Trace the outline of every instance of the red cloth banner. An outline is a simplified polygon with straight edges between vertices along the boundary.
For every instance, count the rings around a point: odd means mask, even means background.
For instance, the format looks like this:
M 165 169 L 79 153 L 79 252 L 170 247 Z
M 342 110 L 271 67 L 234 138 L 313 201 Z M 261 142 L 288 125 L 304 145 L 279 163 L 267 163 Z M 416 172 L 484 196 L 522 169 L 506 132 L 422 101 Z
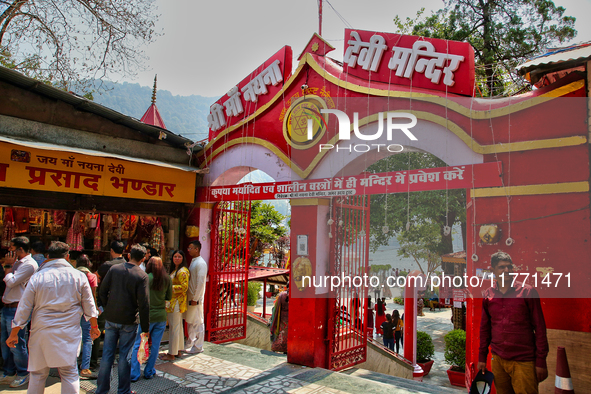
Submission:
M 228 186 L 199 188 L 198 201 L 204 202 L 246 200 L 261 200 L 303 198 L 323 198 L 343 196 L 425 191 L 430 190 L 463 189 L 502 186 L 500 175 L 502 168 L 500 163 L 495 162 L 481 164 L 445 167 L 417 170 L 401 171 L 373 174 L 366 173 L 361 175 L 297 181 L 252 184 L 248 183 Z

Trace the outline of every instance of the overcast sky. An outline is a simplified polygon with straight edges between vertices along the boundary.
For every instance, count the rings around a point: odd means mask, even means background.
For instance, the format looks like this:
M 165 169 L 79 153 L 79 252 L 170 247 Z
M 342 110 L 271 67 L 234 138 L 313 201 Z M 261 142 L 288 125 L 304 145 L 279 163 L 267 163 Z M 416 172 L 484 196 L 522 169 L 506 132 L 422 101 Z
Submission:
M 149 71 L 139 73 L 136 79 L 126 78 L 130 82 L 137 82 L 144 86 L 152 86 L 154 74 L 158 74 L 158 89 L 171 91 L 175 95 L 199 95 L 209 97 L 221 96 L 245 77 L 285 44 L 291 46 L 294 54 L 294 63 L 308 41 L 318 28 L 318 11 L 317 0 L 235 0 L 215 1 L 193 0 L 156 0 L 160 16 L 157 27 L 164 34 L 146 48 Z M 382 32 L 395 32 L 393 19 L 397 14 L 403 19 L 408 16 L 413 17 L 421 7 L 426 7 L 425 15 L 443 7 L 443 0 L 421 0 L 417 1 L 399 0 L 329 0 L 331 4 L 347 23 L 354 28 Z M 347 26 L 325 0 L 323 16 L 322 37 L 337 48 L 329 56 L 341 60 L 343 55 L 344 31 Z M 591 25 L 588 20 L 591 10 L 591 0 L 554 0 L 555 4 L 565 7 L 568 15 L 577 17 L 576 28 L 579 33 L 574 42 L 591 41 Z

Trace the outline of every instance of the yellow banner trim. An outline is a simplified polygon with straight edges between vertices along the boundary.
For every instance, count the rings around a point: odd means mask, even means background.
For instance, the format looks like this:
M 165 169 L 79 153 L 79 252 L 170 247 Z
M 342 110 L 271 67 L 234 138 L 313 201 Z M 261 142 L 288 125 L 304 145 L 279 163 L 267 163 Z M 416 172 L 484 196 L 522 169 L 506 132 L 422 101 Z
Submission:
M 519 186 L 499 187 L 491 188 L 471 189 L 470 192 L 471 197 L 499 197 L 525 195 L 538 195 L 549 194 L 570 193 L 589 192 L 589 182 L 585 181 L 580 182 L 572 182 L 548 184 L 525 185 Z

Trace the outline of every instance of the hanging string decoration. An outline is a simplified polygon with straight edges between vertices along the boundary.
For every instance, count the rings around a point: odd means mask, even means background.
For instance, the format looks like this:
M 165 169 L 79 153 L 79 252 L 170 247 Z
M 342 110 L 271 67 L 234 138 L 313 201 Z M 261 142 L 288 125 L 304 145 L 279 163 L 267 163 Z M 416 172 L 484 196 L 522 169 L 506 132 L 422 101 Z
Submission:
M 96 214 L 97 216 L 95 224 L 94 235 L 94 240 L 93 249 L 96 251 L 100 251 L 102 246 L 101 237 L 100 218 L 100 214 Z
M 70 250 L 77 251 L 83 251 L 83 227 L 80 222 L 80 216 L 79 212 L 76 212 L 72 220 L 71 226 L 67 233 L 66 242 L 69 246 Z
M 5 208 L 4 217 L 4 228 L 2 238 L 2 247 L 6 248 L 10 247 L 10 242 L 12 238 L 14 238 L 15 234 L 16 226 L 14 222 L 14 216 L 11 208 Z

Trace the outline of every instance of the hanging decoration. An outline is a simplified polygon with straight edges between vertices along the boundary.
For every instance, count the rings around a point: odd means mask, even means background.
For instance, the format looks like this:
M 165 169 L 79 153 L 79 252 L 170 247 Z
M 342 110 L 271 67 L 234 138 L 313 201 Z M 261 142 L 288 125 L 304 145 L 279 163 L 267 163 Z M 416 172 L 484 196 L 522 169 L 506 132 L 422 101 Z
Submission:
M 1 243 L 3 248 L 7 248 L 10 247 L 10 243 L 11 239 L 15 237 L 15 229 L 14 216 L 11 208 L 4 208 L 4 220 L 3 218 L 4 225 L 4 229 L 2 233 L 2 241 Z
M 150 242 L 151 246 L 160 252 L 160 256 L 164 256 L 166 252 L 166 245 L 164 232 L 162 226 L 161 220 L 157 218 L 157 223 L 153 228 L 152 233 L 150 238 Z
M 102 248 L 104 248 L 108 246 L 111 238 L 113 236 L 113 232 L 114 220 L 112 215 L 108 214 L 103 214 L 102 217 L 103 225 Z
M 67 234 L 66 241 L 70 248 L 70 250 L 77 251 L 83 251 L 83 227 L 80 222 L 81 217 L 79 212 L 76 212 L 72 220 L 72 224 Z
M 100 219 L 100 214 L 96 214 L 97 218 L 91 219 L 91 227 L 94 223 L 95 226 L 94 231 L 94 238 L 93 249 L 96 251 L 100 251 L 102 246 L 101 238 Z M 92 223 L 92 220 L 96 220 L 96 222 Z

